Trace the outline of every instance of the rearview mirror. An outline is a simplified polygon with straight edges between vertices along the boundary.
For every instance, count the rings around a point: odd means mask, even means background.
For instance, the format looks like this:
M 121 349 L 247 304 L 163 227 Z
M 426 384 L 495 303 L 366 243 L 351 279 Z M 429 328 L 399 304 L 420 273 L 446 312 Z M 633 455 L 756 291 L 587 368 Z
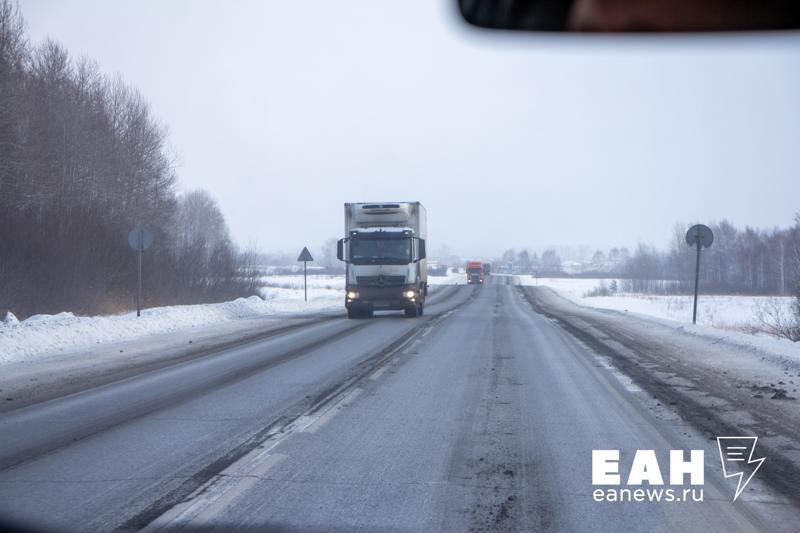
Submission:
M 766 30 L 787 30 L 800 28 L 800 1 L 794 0 L 549 0 L 458 0 L 459 8 L 464 19 L 472 25 L 484 28 L 537 31 L 620 32 L 696 32 Z
M 426 258 L 426 249 L 425 242 L 427 242 L 423 239 L 418 239 L 418 259 L 421 260 Z
M 344 239 L 339 239 L 337 242 L 337 259 L 341 261 L 345 261 L 344 256 Z

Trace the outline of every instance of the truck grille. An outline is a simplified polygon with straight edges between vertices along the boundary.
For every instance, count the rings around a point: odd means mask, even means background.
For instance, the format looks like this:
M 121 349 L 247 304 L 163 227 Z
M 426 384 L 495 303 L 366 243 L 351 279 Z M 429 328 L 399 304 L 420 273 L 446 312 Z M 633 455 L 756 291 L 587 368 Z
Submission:
M 406 277 L 402 275 L 386 276 L 381 275 L 377 276 L 357 276 L 356 279 L 358 285 L 367 286 L 396 286 L 405 284 Z

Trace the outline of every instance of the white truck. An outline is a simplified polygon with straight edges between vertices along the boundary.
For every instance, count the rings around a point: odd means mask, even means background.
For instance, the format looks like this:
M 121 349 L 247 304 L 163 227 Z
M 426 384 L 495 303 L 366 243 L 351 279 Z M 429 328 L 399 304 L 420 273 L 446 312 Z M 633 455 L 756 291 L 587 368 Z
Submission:
M 373 202 L 369 203 L 345 203 L 345 238 L 338 240 L 337 257 L 346 263 L 346 283 L 345 304 L 349 318 L 372 317 L 374 310 L 404 310 L 407 317 L 422 316 L 427 292 L 427 266 L 426 255 L 427 217 L 425 207 L 420 202 Z

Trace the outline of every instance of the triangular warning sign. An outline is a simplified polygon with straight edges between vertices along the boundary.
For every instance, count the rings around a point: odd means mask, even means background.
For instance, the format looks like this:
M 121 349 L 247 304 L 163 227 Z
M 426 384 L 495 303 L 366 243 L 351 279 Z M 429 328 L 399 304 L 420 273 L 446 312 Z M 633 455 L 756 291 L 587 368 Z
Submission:
M 313 261 L 313 258 L 309 251 L 307 247 L 304 247 L 299 256 L 297 260 L 298 261 Z

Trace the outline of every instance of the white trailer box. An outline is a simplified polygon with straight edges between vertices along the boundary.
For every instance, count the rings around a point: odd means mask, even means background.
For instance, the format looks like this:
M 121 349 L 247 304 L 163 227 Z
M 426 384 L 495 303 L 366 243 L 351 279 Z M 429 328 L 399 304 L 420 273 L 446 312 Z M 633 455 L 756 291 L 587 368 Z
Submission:
M 420 316 L 424 311 L 424 304 L 427 293 L 427 262 L 425 255 L 427 232 L 427 217 L 425 208 L 418 202 L 363 202 L 365 203 L 345 203 L 345 238 L 339 241 L 338 257 L 347 263 L 346 295 L 345 302 L 349 316 L 370 316 L 374 310 L 391 309 L 404 310 L 407 316 Z

